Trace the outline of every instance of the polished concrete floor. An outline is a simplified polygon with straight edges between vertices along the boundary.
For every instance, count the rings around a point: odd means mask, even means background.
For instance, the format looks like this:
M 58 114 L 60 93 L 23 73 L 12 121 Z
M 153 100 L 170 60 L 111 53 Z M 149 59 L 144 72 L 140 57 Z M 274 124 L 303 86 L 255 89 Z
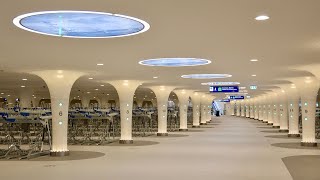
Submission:
M 70 151 L 75 151 L 73 157 L 63 161 L 60 159 L 45 159 L 41 158 L 30 161 L 0 161 L 0 179 L 6 178 L 11 180 L 24 179 L 37 180 L 44 179 L 48 180 L 67 179 L 87 180 L 106 179 L 122 180 L 126 179 L 135 180 L 154 179 L 152 180 L 175 179 L 192 180 L 196 179 L 200 180 L 211 180 L 215 179 L 220 180 L 288 180 L 293 179 L 282 159 L 287 156 L 308 155 L 320 155 L 320 150 L 292 149 L 270 146 L 274 143 L 287 142 L 299 142 L 300 139 L 273 138 L 264 136 L 277 135 L 282 135 L 275 131 L 270 133 L 260 132 L 263 131 L 272 131 L 273 129 L 263 128 L 267 126 L 256 121 L 243 118 L 225 116 L 214 119 L 214 125 L 206 125 L 215 128 L 200 128 L 190 132 L 177 132 L 172 134 L 187 134 L 188 136 L 155 137 L 135 138 L 140 141 L 157 142 L 159 143 L 148 143 L 144 146 L 70 146 Z M 89 151 L 93 154 L 92 159 L 81 152 Z M 75 155 L 87 157 L 77 161 Z M 98 155 L 94 155 L 96 151 Z

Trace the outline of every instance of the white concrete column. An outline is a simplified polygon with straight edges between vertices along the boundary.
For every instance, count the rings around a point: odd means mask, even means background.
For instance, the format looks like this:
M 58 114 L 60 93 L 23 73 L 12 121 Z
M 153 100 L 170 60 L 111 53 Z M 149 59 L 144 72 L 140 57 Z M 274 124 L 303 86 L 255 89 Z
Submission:
M 211 97 L 210 98 L 210 94 L 207 100 L 207 106 L 206 113 L 207 111 L 206 116 L 207 123 L 209 123 L 212 119 L 211 108 L 212 110 L 212 101 L 213 101 Z
M 317 146 L 317 142 L 315 136 L 315 113 L 317 94 L 319 90 L 319 81 L 317 78 L 313 77 L 307 77 L 303 78 L 300 78 L 295 81 L 296 87 L 297 87 L 301 97 L 301 102 L 302 124 L 302 140 L 301 145 L 304 146 Z
M 201 116 L 200 125 L 206 125 L 207 123 L 206 116 L 207 118 L 206 113 L 206 108 L 207 108 L 206 104 L 202 104 L 201 102 Z
M 207 101 L 206 103 L 207 99 L 206 100 L 207 96 L 207 94 L 206 96 L 203 92 L 201 95 L 201 99 L 199 100 L 201 100 L 200 105 L 201 103 L 201 114 L 200 125 L 206 125 L 207 123 L 207 118 L 206 120 L 207 116 L 207 103 L 206 105 Z
M 236 116 L 239 117 L 240 117 L 241 113 L 240 110 L 241 104 L 240 106 L 240 102 L 238 99 L 236 102 Z
M 52 146 L 50 154 L 52 156 L 64 156 L 69 154 L 69 151 L 67 145 L 68 121 L 69 98 L 71 89 L 75 81 L 85 73 L 72 71 L 54 70 L 44 70 L 46 71 L 41 71 L 31 72 L 36 75 L 37 75 L 43 79 L 46 83 L 48 87 L 50 94 L 51 99 L 52 121 Z
M 155 94 L 157 98 L 158 119 L 158 129 L 157 136 L 168 136 L 167 127 L 167 122 L 168 118 L 167 114 L 168 104 L 168 99 L 170 94 L 174 88 L 175 87 L 165 86 L 153 86 L 149 88 L 155 93 Z
M 119 97 L 120 107 L 121 128 L 121 137 L 119 143 L 122 144 L 131 144 L 133 143 L 132 134 L 132 114 L 133 100 L 134 94 L 138 86 L 141 85 L 141 81 L 131 80 L 117 80 L 113 81 L 107 82 L 114 86 L 117 91 Z
M 288 108 L 287 97 L 286 93 L 284 89 L 281 89 L 281 93 L 279 93 L 279 97 L 278 98 L 280 103 L 279 104 L 279 109 L 280 127 L 280 132 L 289 132 L 288 121 Z
M 260 95 L 260 100 L 259 105 L 260 109 L 259 120 L 263 122 L 264 118 L 264 109 L 263 105 L 264 101 L 263 98 L 263 94 L 261 97 Z
M 32 98 L 32 93 L 33 93 L 32 89 L 28 88 L 24 88 L 22 89 L 21 89 L 19 93 L 20 107 L 21 109 L 26 108 L 31 108 L 32 106 L 31 107 L 33 96 Z
M 255 100 L 255 106 L 256 110 L 255 119 L 258 120 L 259 120 L 259 97 L 256 97 Z
M 253 115 L 253 119 L 256 119 L 256 115 L 257 117 L 256 112 L 256 98 L 253 98 L 252 101 L 252 107 L 253 111 L 252 109 Z
M 261 121 L 262 115 L 261 100 L 261 96 L 260 96 L 256 98 L 258 99 L 256 101 L 257 105 L 257 120 Z
M 253 98 L 251 99 L 250 99 L 249 105 L 250 103 L 249 107 L 250 113 L 250 118 L 253 119 L 254 119 L 254 98 Z
M 245 117 L 245 104 L 244 100 L 241 100 L 240 104 L 241 108 L 241 117 Z
M 266 123 L 268 122 L 268 117 L 267 102 L 267 97 L 268 96 L 264 95 L 262 97 L 262 102 L 263 116 L 263 122 Z
M 265 117 L 265 123 L 268 123 L 269 121 L 269 103 L 268 94 L 266 94 L 265 97 L 265 114 L 266 112 Z
M 260 96 L 259 99 L 259 120 L 262 121 L 263 121 L 264 117 L 263 110 L 263 96 Z
M 286 91 L 287 101 L 288 112 L 289 124 L 289 130 L 288 137 L 300 137 L 299 126 L 299 104 L 300 96 L 295 84 L 291 84 L 284 87 L 285 91 Z
M 247 99 L 246 98 L 245 103 L 246 117 L 246 118 L 250 118 L 250 108 L 249 101 L 251 100 Z
M 258 99 L 256 96 L 253 100 L 254 106 L 254 119 L 257 120 L 258 120 Z
M 94 105 L 95 108 L 101 108 L 102 107 L 101 100 L 102 99 L 95 97 L 97 98 L 92 99 L 95 100 L 96 100 L 98 104 L 97 105 L 97 106 Z
M 273 95 L 273 127 L 276 128 L 280 128 L 280 120 L 279 116 L 280 108 L 279 104 L 280 100 L 279 102 L 279 97 L 278 92 L 274 92 Z
M 81 96 L 81 100 L 82 108 L 89 108 L 90 96 L 89 96 L 85 94 L 84 94 Z
M 262 97 L 260 97 L 262 96 L 258 97 L 258 119 L 259 121 L 263 121 L 263 110 L 262 101 Z
M 9 108 L 13 108 L 14 107 L 16 102 L 16 98 L 12 95 L 11 96 L 6 98 L 7 100 L 7 107 Z
M 235 101 L 231 100 L 230 101 L 230 108 L 231 116 L 235 116 Z
M 108 103 L 106 95 L 103 94 L 103 96 L 102 94 L 99 98 L 100 102 L 100 108 L 107 108 L 107 105 Z
M 226 115 L 230 116 L 231 114 L 231 103 L 229 102 L 230 103 L 226 102 L 225 104 L 226 110 Z
M 191 91 L 183 90 L 174 90 L 175 94 L 178 96 L 179 104 L 180 122 L 180 127 L 179 131 L 188 131 L 187 122 L 187 116 L 188 106 L 189 96 L 191 93 Z
M 273 93 L 269 93 L 267 96 L 267 100 L 268 106 L 267 104 L 268 114 L 268 125 L 273 125 L 273 107 L 274 109 L 273 102 Z
M 312 128 L 311 124 L 315 124 L 315 122 L 312 122 L 316 119 L 313 117 L 315 114 L 315 107 L 313 103 L 314 96 L 313 94 L 319 90 L 320 73 L 319 68 L 320 70 L 320 65 L 319 63 L 317 64 L 309 64 L 305 66 L 299 66 L 299 68 L 297 69 L 306 70 L 312 73 L 316 78 L 312 77 L 305 77 L 304 79 L 304 83 L 307 87 L 306 89 L 309 89 L 305 92 L 303 92 L 305 95 L 306 93 L 308 97 L 303 96 L 303 98 L 301 95 L 301 103 L 303 108 L 302 115 L 303 127 L 305 123 L 306 125 L 306 129 L 310 128 L 311 129 Z M 303 128 L 303 132 L 302 137 L 303 135 L 302 145 L 315 145 L 316 141 L 315 140 L 313 144 L 312 134 L 304 134 L 305 129 Z M 304 107 L 303 101 L 308 101 L 309 98 L 310 104 Z M 301 94 L 302 92 L 301 89 L 305 89 L 303 88 L 301 87 L 301 83 L 298 84 L 300 84 L 298 89 Z M 303 122 L 305 121 L 309 121 L 308 122 Z M 303 120 L 306 119 L 308 120 Z
M 144 100 L 142 99 L 136 99 L 137 105 L 139 108 L 142 108 Z
M 200 127 L 200 112 L 201 100 L 201 96 L 198 92 L 194 92 L 191 96 L 193 107 L 193 126 L 191 127 L 196 128 Z
M 39 103 L 41 99 L 35 96 L 36 97 L 32 97 L 32 101 L 33 107 L 39 107 Z
M 261 101 L 261 97 L 259 97 L 261 96 L 257 97 L 257 106 L 258 116 L 258 120 L 261 121 L 262 115 Z

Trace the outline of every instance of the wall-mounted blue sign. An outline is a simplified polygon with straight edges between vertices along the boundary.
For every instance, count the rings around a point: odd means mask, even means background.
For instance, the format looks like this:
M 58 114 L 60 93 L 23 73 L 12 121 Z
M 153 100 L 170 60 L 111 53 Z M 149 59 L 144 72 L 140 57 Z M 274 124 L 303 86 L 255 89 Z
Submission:
M 219 92 L 223 93 L 234 92 L 239 92 L 239 87 L 237 86 L 210 86 L 210 92 L 215 93 L 221 93 Z
M 219 101 L 221 102 L 230 102 L 230 99 L 223 99 L 221 100 Z
M 229 96 L 229 99 L 244 99 L 244 96 Z

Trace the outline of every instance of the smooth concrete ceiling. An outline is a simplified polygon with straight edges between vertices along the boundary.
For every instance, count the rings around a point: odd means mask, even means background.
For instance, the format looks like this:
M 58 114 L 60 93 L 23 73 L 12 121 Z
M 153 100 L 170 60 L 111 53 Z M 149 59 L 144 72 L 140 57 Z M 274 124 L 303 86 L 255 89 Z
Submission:
M 87 91 L 100 87 L 102 81 L 118 79 L 133 79 L 145 81 L 146 85 L 150 84 L 163 85 L 172 85 L 202 91 L 207 91 L 209 86 L 203 86 L 199 83 L 214 81 L 238 81 L 244 86 L 255 84 L 261 87 L 279 83 L 279 79 L 291 77 L 311 75 L 310 73 L 292 68 L 310 64 L 320 64 L 320 58 L 320 0 L 303 1 L 299 0 L 186 0 L 120 0 L 56 0 L 52 1 L 34 0 L 3 0 L 0 7 L 0 38 L 0 76 L 1 90 L 18 89 L 22 84 L 35 88 L 40 88 L 45 84 L 40 78 L 25 73 L 37 70 L 75 70 L 89 73 L 89 75 L 81 78 L 75 83 L 75 87 Z M 19 29 L 11 21 L 17 16 L 26 13 L 49 10 L 87 10 L 121 14 L 135 17 L 147 21 L 151 26 L 150 31 L 134 36 L 109 39 L 74 39 L 59 37 L 44 36 Z M 137 63 L 142 60 L 163 57 L 187 57 L 208 59 L 213 62 L 207 66 L 170 68 L 141 66 Z M 180 75 L 193 73 L 220 73 L 234 75 L 230 78 L 222 79 L 202 80 L 182 79 Z M 267 21 L 255 21 L 255 17 L 262 14 L 267 14 L 271 18 Z M 24 77 L 29 78 L 25 83 L 20 80 Z M 250 59 L 258 59 L 258 62 L 251 62 Z M 96 66 L 101 62 L 105 66 Z M 157 75 L 159 79 L 152 79 Z M 93 81 L 87 78 L 94 77 Z M 257 77 L 251 77 L 254 73 Z

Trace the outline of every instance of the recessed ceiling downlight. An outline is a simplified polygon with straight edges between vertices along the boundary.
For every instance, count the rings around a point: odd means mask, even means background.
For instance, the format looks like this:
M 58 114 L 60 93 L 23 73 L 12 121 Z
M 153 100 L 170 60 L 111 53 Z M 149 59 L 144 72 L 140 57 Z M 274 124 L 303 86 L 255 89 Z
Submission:
M 13 22 L 16 26 L 20 28 L 28 31 L 45 35 L 58 36 L 62 37 L 77 38 L 109 38 L 129 36 L 138 34 L 146 31 L 151 27 L 148 23 L 142 20 L 132 17 L 123 15 L 100 12 L 82 11 L 44 11 L 42 12 L 37 12 L 25 14 L 14 18 Z
M 221 78 L 225 78 L 232 77 L 232 75 L 226 74 L 190 74 L 188 75 L 184 75 L 180 76 L 183 78 L 198 79 L 210 79 Z
M 148 66 L 152 66 L 171 67 L 178 67 L 189 66 L 193 66 L 206 65 L 211 63 L 211 61 L 210 60 L 195 58 L 158 58 L 156 59 L 151 59 L 140 61 L 139 64 Z
M 212 86 L 217 85 L 223 86 L 230 85 L 238 85 L 241 83 L 237 82 L 208 82 L 206 83 L 201 83 L 201 85 L 208 85 Z
M 264 21 L 269 19 L 270 17 L 266 15 L 259 15 L 261 16 L 257 16 L 255 19 L 255 20 L 260 21 Z

